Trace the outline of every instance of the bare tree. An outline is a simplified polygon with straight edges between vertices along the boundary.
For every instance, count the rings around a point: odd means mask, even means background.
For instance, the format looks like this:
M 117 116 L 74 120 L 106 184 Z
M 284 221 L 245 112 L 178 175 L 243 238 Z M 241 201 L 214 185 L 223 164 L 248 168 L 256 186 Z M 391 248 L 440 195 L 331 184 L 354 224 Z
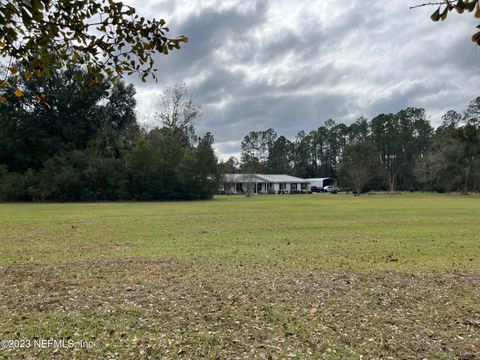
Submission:
M 242 164 L 242 171 L 244 178 L 245 187 L 244 190 L 247 197 L 251 196 L 255 192 L 256 188 L 256 178 L 255 174 L 259 171 L 260 165 L 257 159 L 254 158 Z
M 244 189 L 246 196 L 249 197 L 253 194 L 255 193 L 256 182 L 256 178 L 254 173 L 245 173 L 244 176 L 244 182 L 246 186 Z
M 361 194 L 366 184 L 381 173 L 381 167 L 380 158 L 377 150 L 373 144 L 364 142 L 360 142 L 346 147 L 341 160 L 340 167 L 340 174 L 346 183 L 351 185 L 353 189 L 357 194 Z
M 155 118 L 161 122 L 162 126 L 176 132 L 180 131 L 182 133 L 186 136 L 189 142 L 195 143 L 197 140 L 194 129 L 196 119 L 201 116 L 201 106 L 193 102 L 192 98 L 188 95 L 188 88 L 185 83 L 178 83 L 171 87 L 167 87 L 163 92 L 160 98 L 160 103 L 162 108 L 161 112 L 156 114 Z
M 421 158 L 417 159 L 414 170 L 414 175 L 418 181 L 425 185 L 427 190 L 431 190 L 432 184 L 436 181 L 441 177 L 441 173 L 446 169 L 447 165 L 447 160 L 444 155 L 441 151 L 434 151 L 433 149 L 428 152 Z

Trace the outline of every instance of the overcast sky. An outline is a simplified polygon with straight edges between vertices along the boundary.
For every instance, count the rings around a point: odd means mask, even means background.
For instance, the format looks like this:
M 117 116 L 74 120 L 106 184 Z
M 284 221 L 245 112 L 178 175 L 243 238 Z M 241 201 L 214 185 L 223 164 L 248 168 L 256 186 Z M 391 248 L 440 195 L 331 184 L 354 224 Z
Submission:
M 128 78 L 137 86 L 138 114 L 140 120 L 149 119 L 159 108 L 159 95 L 164 87 L 182 81 L 188 85 L 193 99 L 202 106 L 204 115 L 196 122 L 200 132 L 209 131 L 215 135 L 217 154 L 223 157 L 240 152 L 240 141 L 249 131 L 273 128 L 280 134 L 293 138 L 298 131 L 315 129 L 330 118 L 348 124 L 363 115 L 370 119 L 381 112 L 396 112 L 408 106 L 425 107 L 434 125 L 438 125 L 441 115 L 450 109 L 462 111 L 474 97 L 480 96 L 480 49 L 469 40 L 478 23 L 471 14 L 452 14 L 444 23 L 434 23 L 428 18 L 435 8 L 409 10 L 409 6 L 421 2 L 412 0 L 359 0 L 343 1 L 323 0 L 311 1 L 187 0 L 130 0 L 139 13 L 147 17 L 164 18 L 171 30 L 170 36 L 187 35 L 191 42 L 167 56 L 158 56 L 159 81 L 143 83 L 134 78 Z

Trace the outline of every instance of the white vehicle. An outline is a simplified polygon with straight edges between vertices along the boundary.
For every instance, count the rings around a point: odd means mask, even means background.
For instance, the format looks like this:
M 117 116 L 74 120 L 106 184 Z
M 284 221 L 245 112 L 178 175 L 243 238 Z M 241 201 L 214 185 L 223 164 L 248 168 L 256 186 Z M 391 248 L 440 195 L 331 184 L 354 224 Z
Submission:
M 337 193 L 338 189 L 336 186 L 332 185 L 327 185 L 329 186 L 325 186 L 323 189 L 324 192 L 333 193 Z

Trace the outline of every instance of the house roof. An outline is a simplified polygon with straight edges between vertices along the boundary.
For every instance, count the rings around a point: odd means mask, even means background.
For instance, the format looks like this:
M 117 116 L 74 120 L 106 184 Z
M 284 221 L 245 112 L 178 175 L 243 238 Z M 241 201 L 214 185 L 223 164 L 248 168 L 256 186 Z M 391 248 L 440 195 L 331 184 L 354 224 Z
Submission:
M 316 181 L 331 180 L 336 180 L 335 178 L 327 177 L 323 178 L 309 178 L 305 180 L 312 181 Z
M 224 174 L 224 181 L 232 183 L 235 182 L 241 182 L 252 181 L 252 176 L 256 182 L 283 183 L 309 183 L 309 181 L 304 179 L 288 175 L 278 174 Z
M 246 178 L 247 177 L 243 174 L 224 174 L 223 177 L 224 182 L 232 183 L 237 182 L 244 182 L 244 181 Z
M 309 181 L 308 180 L 296 177 L 293 176 L 280 174 L 281 175 L 261 174 L 254 174 L 257 176 L 262 180 L 266 181 L 267 182 L 283 182 L 290 183 L 288 182 L 304 183 L 308 183 Z

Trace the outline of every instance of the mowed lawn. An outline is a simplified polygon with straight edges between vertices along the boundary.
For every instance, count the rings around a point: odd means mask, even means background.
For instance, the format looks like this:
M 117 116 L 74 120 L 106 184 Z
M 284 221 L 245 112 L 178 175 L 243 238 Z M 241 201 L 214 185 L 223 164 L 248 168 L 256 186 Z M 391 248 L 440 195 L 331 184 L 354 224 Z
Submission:
M 398 196 L 378 195 L 356 197 L 344 194 L 335 195 L 257 196 L 253 197 L 223 196 L 205 202 L 50 204 L 0 204 L 0 340 L 58 339 L 93 342 L 92 348 L 29 347 L 0 349 L 0 358 L 120 359 L 219 358 L 384 358 L 480 359 L 480 196 L 404 194 Z

